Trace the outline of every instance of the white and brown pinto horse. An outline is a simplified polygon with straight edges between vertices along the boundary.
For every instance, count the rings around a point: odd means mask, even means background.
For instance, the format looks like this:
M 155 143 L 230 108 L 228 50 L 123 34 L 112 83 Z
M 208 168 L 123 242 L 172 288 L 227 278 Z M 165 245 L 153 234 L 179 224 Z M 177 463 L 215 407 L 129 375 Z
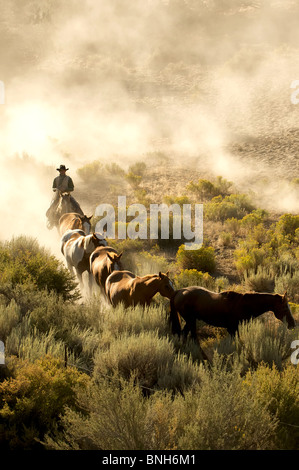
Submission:
M 76 273 L 81 289 L 84 288 L 82 275 L 86 270 L 89 276 L 89 290 L 91 293 L 92 285 L 92 277 L 90 274 L 90 265 L 89 260 L 90 256 L 95 249 L 100 246 L 106 246 L 107 242 L 102 234 L 98 233 L 94 233 L 86 235 L 83 230 L 77 229 L 72 230 L 67 230 L 61 239 L 61 250 L 66 260 L 67 265 L 72 274 Z
M 148 275 L 140 277 L 129 271 L 114 271 L 107 278 L 105 285 L 106 294 L 112 306 L 116 307 L 118 304 L 123 303 L 125 308 L 138 305 L 146 306 L 150 305 L 153 297 L 158 293 L 170 299 L 175 291 L 172 283 L 168 276 L 168 273 L 163 273 Z
M 69 230 L 79 229 L 83 230 L 86 235 L 90 234 L 91 225 L 90 220 L 92 216 L 88 217 L 85 215 L 73 212 L 69 212 L 71 213 L 66 213 L 61 216 L 59 220 L 59 230 L 60 236 L 63 236 L 66 231 Z

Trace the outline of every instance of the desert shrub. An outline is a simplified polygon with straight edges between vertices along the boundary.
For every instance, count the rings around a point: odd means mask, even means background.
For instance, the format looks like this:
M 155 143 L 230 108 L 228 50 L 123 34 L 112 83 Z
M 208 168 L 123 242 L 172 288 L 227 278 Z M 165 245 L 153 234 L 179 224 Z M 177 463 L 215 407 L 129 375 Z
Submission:
M 290 242 L 294 242 L 295 240 L 296 231 L 299 227 L 299 215 L 287 214 L 283 214 L 280 218 L 278 222 L 277 221 L 276 229 L 278 233 L 282 234 L 285 239 Z
M 191 450 L 264 450 L 273 448 L 273 440 L 277 427 L 277 421 L 264 406 L 253 388 L 248 393 L 248 387 L 245 391 L 239 368 L 235 366 L 231 371 L 225 365 L 221 357 L 215 356 L 213 366 L 205 369 L 205 373 L 201 374 L 201 384 L 196 388 L 185 393 L 185 423 L 184 430 L 179 439 L 179 448 Z
M 221 176 L 217 176 L 215 184 L 217 190 L 219 194 L 224 195 L 228 195 L 230 192 L 233 183 L 229 181 Z
M 123 334 L 128 335 L 138 335 L 144 332 L 158 334 L 159 337 L 165 336 L 168 332 L 168 327 L 167 314 L 163 305 L 153 305 L 144 308 L 140 306 L 132 307 L 125 310 L 122 305 L 119 305 L 112 310 L 107 308 L 101 315 L 101 323 L 99 329 L 102 335 L 107 335 L 106 338 L 110 337 L 110 341 L 121 337 Z M 102 339 L 98 344 L 102 348 Z M 107 341 L 104 346 L 107 347 Z
M 37 240 L 30 237 L 20 236 L 0 245 L 0 278 L 2 284 L 9 284 L 13 287 L 19 284 L 33 284 L 38 290 L 44 290 L 53 291 L 63 296 L 65 300 L 79 298 L 79 292 L 76 288 L 77 285 L 73 277 L 70 273 L 64 266 L 62 262 L 57 259 L 47 250 L 39 246 Z
M 201 367 L 198 362 L 193 360 L 193 357 L 189 356 L 179 353 L 175 358 L 171 365 L 165 369 L 163 375 L 161 374 L 158 380 L 157 385 L 161 390 L 171 390 L 175 392 L 179 391 L 183 395 L 189 388 L 193 389 L 196 384 L 200 384 L 201 378 Z
M 215 187 L 213 183 L 208 180 L 203 179 L 199 179 L 197 183 L 194 183 L 192 180 L 187 186 L 186 190 L 192 193 L 195 193 L 196 196 L 202 199 L 209 198 L 211 198 L 215 196 L 217 192 Z
M 3 305 L 0 305 L 0 340 L 4 342 L 11 332 L 14 327 L 19 323 L 21 315 L 20 308 L 13 299 L 7 306 Z
M 269 215 L 267 211 L 259 209 L 257 209 L 246 215 L 240 220 L 240 224 L 243 229 L 247 230 L 251 230 L 258 225 L 260 225 L 264 223 L 268 216 Z
M 138 203 L 143 205 L 146 207 L 148 207 L 150 203 L 150 199 L 149 199 L 147 191 L 143 188 L 136 188 L 134 191 L 134 203 Z
M 96 160 L 92 162 L 87 164 L 86 164 L 82 167 L 78 169 L 77 170 L 77 174 L 84 184 L 97 184 L 102 175 L 104 166 L 103 165 L 99 160 Z
M 223 222 L 227 219 L 235 218 L 237 219 L 241 219 L 248 213 L 252 212 L 254 208 L 247 195 L 243 194 L 231 194 L 223 198 L 223 197 L 219 195 L 213 198 L 210 202 L 206 203 L 204 211 L 205 217 L 209 220 L 218 220 Z
M 299 437 L 298 423 L 299 419 L 299 368 L 289 363 L 281 372 L 275 367 L 269 367 L 261 363 L 255 372 L 248 371 L 244 381 L 246 388 L 253 389 L 261 402 L 270 413 L 278 419 L 279 423 L 275 438 L 275 447 L 281 449 L 296 450 Z
M 287 291 L 288 295 L 288 297 L 294 301 L 295 302 L 299 302 L 299 294 L 298 290 L 299 280 L 299 271 L 298 271 L 293 274 L 289 273 L 285 273 L 285 274 L 279 276 L 279 275 L 275 277 L 275 291 L 280 293 L 282 294 Z
M 138 275 L 143 276 L 147 274 L 158 274 L 160 271 L 166 273 L 169 269 L 169 263 L 166 258 L 162 255 L 152 254 L 146 251 L 143 251 L 136 254 L 132 253 L 131 260 L 134 265 L 134 272 Z
M 231 187 L 232 183 L 227 180 L 221 176 L 217 176 L 216 182 L 214 183 L 208 180 L 204 179 L 200 179 L 196 182 L 191 181 L 186 188 L 188 192 L 194 193 L 198 197 L 202 199 L 209 199 L 219 195 L 227 195 Z
M 241 221 L 234 217 L 233 217 L 225 220 L 224 225 L 225 230 L 230 233 L 231 233 L 236 236 L 239 235 L 241 225 L 240 224 Z
M 197 250 L 186 250 L 183 244 L 178 249 L 176 257 L 177 263 L 180 269 L 195 269 L 200 271 L 214 272 L 216 265 L 214 248 L 210 246 L 204 246 Z
M 232 237 L 231 233 L 222 231 L 219 235 L 218 238 L 218 244 L 223 247 L 228 247 L 232 246 Z
M 79 392 L 78 399 L 86 411 L 84 415 L 69 409 L 62 418 L 64 428 L 63 433 L 57 433 L 55 438 L 46 438 L 46 447 L 50 449 L 79 450 L 100 450 L 104 449 L 117 450 L 169 450 L 176 449 L 181 419 L 181 399 L 173 400 L 170 394 L 158 392 L 149 397 L 145 398 L 140 387 L 136 386 L 133 378 L 127 381 L 115 375 L 114 380 L 108 381 L 102 378 L 89 385 L 87 391 Z
M 173 362 L 174 356 L 173 346 L 167 338 L 160 338 L 155 332 L 142 332 L 139 334 L 123 335 L 110 343 L 109 349 L 105 350 L 99 350 L 95 356 L 94 371 L 94 376 L 110 376 L 117 372 L 127 380 L 134 374 L 137 381 L 142 387 L 153 388 L 157 383 L 158 379 L 165 369 Z
M 298 337 L 298 327 L 292 330 L 288 330 L 285 324 L 277 321 L 271 316 L 271 320 L 261 321 L 261 319 L 251 320 L 248 322 L 244 322 L 239 326 L 238 333 L 234 338 L 230 337 L 225 338 L 215 345 L 215 349 L 221 354 L 232 355 L 238 358 L 243 369 L 245 371 L 251 368 L 256 369 L 260 363 L 264 363 L 270 366 L 274 365 L 281 371 L 286 360 L 289 360 L 291 353 L 291 342 Z
M 35 449 L 41 447 L 40 441 L 44 436 L 46 432 L 54 432 L 59 424 L 60 416 L 64 411 L 66 405 L 72 409 L 77 409 L 75 387 L 84 387 L 88 377 L 72 368 L 65 368 L 62 361 L 47 356 L 32 363 L 19 359 L 13 359 L 9 360 L 10 377 L 0 382 L 0 438 L 1 448 L 10 450 L 25 449 Z
M 259 265 L 256 270 L 249 270 L 244 273 L 244 279 L 243 283 L 246 290 L 260 292 L 273 292 L 275 287 L 275 271 L 272 266 L 268 267 Z
M 112 175 L 113 176 L 118 176 L 123 177 L 125 174 L 125 172 L 117 163 L 113 162 L 109 164 L 107 164 L 105 165 L 105 169 L 107 172 L 107 173 Z
M 50 354 L 54 357 L 63 359 L 65 354 L 65 345 L 62 341 L 55 338 L 55 330 L 51 329 L 46 333 L 41 333 L 35 328 L 31 327 L 29 319 L 26 317 L 13 329 L 6 339 L 5 346 L 6 355 L 13 355 L 23 359 L 27 359 L 32 362 L 42 357 L 47 354 Z
M 190 286 L 200 286 L 212 290 L 219 292 L 219 291 L 224 290 L 228 287 L 228 281 L 225 277 L 213 278 L 210 274 L 206 272 L 204 273 L 195 269 L 187 269 L 179 271 L 181 273 L 176 274 L 174 278 L 176 288 L 178 289 Z
M 141 161 L 142 162 L 137 162 L 133 165 L 129 166 L 128 171 L 125 176 L 125 178 L 130 185 L 134 188 L 138 188 L 141 182 L 143 177 L 146 170 L 146 165 L 145 163 Z
M 163 202 L 167 204 L 167 205 L 178 204 L 181 206 L 182 206 L 185 204 L 189 204 L 191 203 L 188 197 L 189 196 L 182 195 L 184 196 L 167 196 L 167 195 L 163 197 Z
M 235 265 L 239 273 L 242 274 L 257 272 L 257 269 L 262 266 L 267 266 L 271 265 L 272 259 L 272 253 L 271 249 L 267 246 L 258 247 L 253 243 L 249 249 L 249 246 L 243 243 L 241 243 L 239 248 L 235 250 L 234 255 L 235 261 Z

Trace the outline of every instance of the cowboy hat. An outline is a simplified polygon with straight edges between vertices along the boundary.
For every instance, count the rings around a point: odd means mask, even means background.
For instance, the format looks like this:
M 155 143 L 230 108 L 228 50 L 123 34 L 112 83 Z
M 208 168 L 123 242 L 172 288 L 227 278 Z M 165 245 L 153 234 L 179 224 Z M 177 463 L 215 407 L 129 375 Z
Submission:
M 65 165 L 60 165 L 60 167 L 56 169 L 59 171 L 64 170 L 66 171 L 70 169 L 68 168 L 66 168 Z

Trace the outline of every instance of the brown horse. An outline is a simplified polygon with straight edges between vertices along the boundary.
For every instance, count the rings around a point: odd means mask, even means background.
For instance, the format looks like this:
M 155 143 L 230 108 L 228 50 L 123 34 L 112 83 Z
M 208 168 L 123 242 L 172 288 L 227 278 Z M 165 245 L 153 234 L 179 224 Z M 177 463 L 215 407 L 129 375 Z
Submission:
M 125 308 L 132 306 L 140 305 L 145 306 L 150 304 L 154 296 L 158 293 L 170 299 L 174 292 L 174 289 L 172 283 L 167 274 L 159 272 L 159 274 L 148 275 L 141 277 L 137 276 L 129 271 L 115 271 L 108 276 L 105 285 L 106 294 L 110 302 L 114 307 L 120 303 L 123 303 Z
M 78 213 L 72 212 L 70 213 L 66 213 L 61 216 L 59 220 L 59 232 L 61 237 L 67 230 L 71 230 L 78 229 L 83 230 L 87 236 L 90 232 L 91 226 L 90 220 L 93 216 L 87 217 L 86 215 L 82 215 Z
M 285 319 L 289 328 L 295 327 L 295 321 L 292 315 L 288 304 L 286 295 L 263 293 L 247 293 L 243 294 L 231 291 L 224 291 L 219 294 L 197 286 L 193 286 L 177 290 L 170 300 L 170 322 L 173 334 L 177 334 L 187 336 L 190 330 L 192 339 L 196 339 L 196 320 L 201 320 L 208 324 L 213 326 L 226 328 L 229 334 L 233 335 L 237 332 L 239 323 L 259 316 L 268 311 L 272 311 L 277 319 L 282 321 Z M 184 319 L 186 323 L 182 333 L 181 328 L 180 316 Z
M 105 294 L 105 284 L 106 280 L 111 273 L 116 270 L 120 271 L 124 268 L 122 268 L 121 259 L 122 253 L 118 254 L 116 250 L 109 246 L 96 248 L 90 257 L 90 271 L 95 279 L 96 283 L 100 288 L 103 294 Z

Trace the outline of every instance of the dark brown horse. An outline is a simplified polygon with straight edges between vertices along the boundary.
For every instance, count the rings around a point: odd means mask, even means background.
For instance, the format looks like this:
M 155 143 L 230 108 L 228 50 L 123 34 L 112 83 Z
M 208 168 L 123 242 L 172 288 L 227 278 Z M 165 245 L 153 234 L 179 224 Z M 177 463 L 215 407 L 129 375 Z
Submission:
M 150 304 L 154 296 L 158 293 L 170 299 L 174 292 L 174 289 L 172 283 L 167 274 L 159 272 L 159 274 L 148 275 L 141 277 L 137 276 L 129 271 L 115 271 L 107 278 L 105 286 L 106 294 L 110 302 L 114 307 L 123 302 L 125 308 L 132 306 L 140 305 L 145 306 Z
M 72 212 L 70 213 L 66 213 L 61 216 L 59 220 L 59 232 L 61 236 L 68 230 L 72 230 L 77 229 L 83 230 L 86 235 L 90 234 L 91 225 L 90 220 L 93 216 L 87 217 L 86 215 L 82 215 L 78 213 Z
M 104 247 L 100 247 L 96 248 L 90 257 L 90 271 L 95 279 L 96 283 L 100 288 L 103 294 L 105 294 L 105 284 L 106 280 L 111 273 L 116 270 L 120 271 L 124 268 L 122 268 L 121 259 L 122 253 L 118 254 L 116 250 L 109 246 Z
M 243 294 L 231 291 L 226 291 L 219 293 L 212 292 L 197 286 L 180 289 L 176 291 L 172 297 L 170 303 L 170 322 L 173 334 L 188 336 L 189 330 L 192 338 L 196 340 L 196 320 L 201 320 L 208 324 L 213 326 L 226 328 L 231 336 L 236 333 L 241 322 L 257 317 L 266 312 L 270 311 L 274 313 L 275 317 L 281 321 L 286 320 L 288 327 L 291 328 L 295 326 L 295 321 L 291 313 L 288 303 L 286 295 L 263 293 L 247 293 Z M 181 327 L 180 316 L 187 322 L 182 332 Z

